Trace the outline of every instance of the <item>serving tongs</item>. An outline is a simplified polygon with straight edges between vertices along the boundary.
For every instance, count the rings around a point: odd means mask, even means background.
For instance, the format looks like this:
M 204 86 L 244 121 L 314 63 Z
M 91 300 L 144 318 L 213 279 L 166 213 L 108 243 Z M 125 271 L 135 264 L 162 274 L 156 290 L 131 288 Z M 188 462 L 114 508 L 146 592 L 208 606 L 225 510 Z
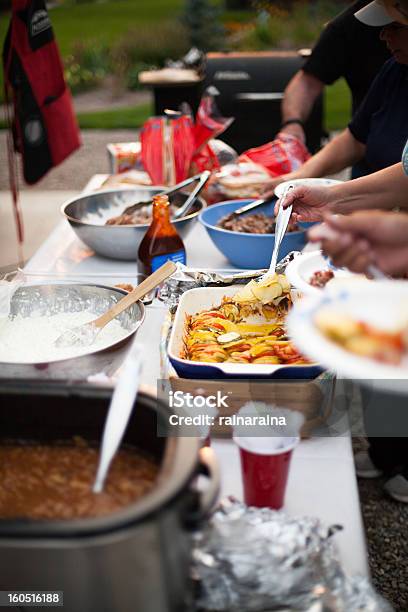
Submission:
M 269 268 L 269 270 L 258 279 L 257 282 L 262 282 L 275 275 L 278 258 L 280 246 L 287 229 L 292 211 L 292 204 L 284 210 L 283 204 L 289 192 L 294 189 L 294 185 L 289 184 L 283 193 L 280 199 L 279 209 L 276 218 L 275 239 L 273 251 Z
M 125 296 L 106 312 L 94 320 L 88 323 L 67 330 L 56 339 L 55 344 L 58 347 L 85 346 L 90 346 L 95 340 L 100 331 L 111 321 L 125 310 L 154 289 L 175 272 L 177 268 L 176 264 L 169 260 L 149 276 L 139 285 L 132 291 Z
M 171 195 L 193 183 L 198 181 L 198 184 L 190 194 L 185 202 L 176 212 L 173 216 L 174 220 L 186 215 L 193 203 L 195 199 L 206 183 L 210 175 L 210 171 L 205 171 L 202 173 L 198 174 L 162 191 L 154 195 Z M 120 218 L 124 215 L 132 215 L 141 208 L 152 205 L 152 199 L 137 202 L 125 208 L 125 210 L 117 217 L 111 218 L 109 224 L 114 225 L 113 221 Z

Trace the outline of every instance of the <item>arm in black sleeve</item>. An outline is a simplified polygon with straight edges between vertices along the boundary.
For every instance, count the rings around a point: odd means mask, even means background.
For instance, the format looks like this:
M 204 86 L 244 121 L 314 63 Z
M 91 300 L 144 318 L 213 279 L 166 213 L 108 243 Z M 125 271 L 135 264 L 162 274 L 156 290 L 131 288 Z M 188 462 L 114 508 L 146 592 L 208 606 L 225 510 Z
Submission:
M 303 70 L 307 73 L 313 75 L 327 85 L 330 85 L 345 74 L 348 59 L 344 37 L 342 33 L 344 29 L 335 23 L 331 23 L 326 26 L 313 49 L 312 53 L 304 65 Z

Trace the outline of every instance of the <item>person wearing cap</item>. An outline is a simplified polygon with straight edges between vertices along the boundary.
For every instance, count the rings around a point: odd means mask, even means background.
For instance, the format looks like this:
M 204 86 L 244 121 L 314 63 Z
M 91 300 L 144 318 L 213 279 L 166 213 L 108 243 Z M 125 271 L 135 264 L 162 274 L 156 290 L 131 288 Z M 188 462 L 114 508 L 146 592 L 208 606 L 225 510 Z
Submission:
M 264 188 L 264 196 L 268 197 L 273 194 L 275 187 L 282 182 L 296 179 L 326 176 L 340 171 L 364 159 L 367 175 L 399 162 L 408 136 L 408 121 L 406 121 L 406 111 L 408 107 L 408 27 L 394 22 L 381 28 L 379 36 L 394 56 L 386 62 L 374 80 L 364 100 L 347 128 L 333 139 L 321 150 L 308 160 L 297 170 L 268 181 Z
M 328 188 L 298 186 L 289 193 L 283 204 L 285 208 L 292 204 L 295 218 L 306 220 L 325 220 L 325 224 L 311 229 L 309 233 L 311 240 L 321 240 L 323 251 L 331 257 L 337 265 L 344 265 L 357 272 L 367 271 L 369 264 L 378 266 L 383 272 L 401 275 L 408 272 L 408 214 L 362 209 L 391 209 L 398 207 L 408 209 L 408 141 L 404 149 L 401 162 L 373 174 Z M 383 488 L 392 498 L 408 504 L 408 451 L 406 438 L 376 438 L 369 438 L 370 448 L 355 456 L 357 474 L 363 477 L 377 477 L 384 473 L 389 476 Z M 395 22 L 408 26 L 408 0 L 375 0 L 356 13 L 356 17 L 367 25 L 383 27 Z M 406 414 L 406 398 L 399 399 L 377 391 L 371 398 L 363 388 L 363 401 L 366 408 L 366 424 L 370 418 L 370 413 L 384 415 L 384 408 L 392 407 L 393 418 L 400 418 Z M 335 213 L 344 213 L 340 217 Z
M 326 86 L 332 84 L 343 76 L 351 92 L 353 116 L 358 109 L 380 69 L 390 56 L 386 46 L 379 40 L 379 31 L 366 27 L 354 18 L 354 13 L 367 4 L 370 0 L 357 0 L 326 25 L 304 65 L 291 79 L 285 90 L 281 108 L 282 121 L 281 131 L 295 136 L 305 143 L 304 125 L 309 117 L 315 102 Z M 366 173 L 364 163 L 356 164 L 355 175 L 359 176 Z M 370 62 L 366 61 L 366 56 L 370 57 Z

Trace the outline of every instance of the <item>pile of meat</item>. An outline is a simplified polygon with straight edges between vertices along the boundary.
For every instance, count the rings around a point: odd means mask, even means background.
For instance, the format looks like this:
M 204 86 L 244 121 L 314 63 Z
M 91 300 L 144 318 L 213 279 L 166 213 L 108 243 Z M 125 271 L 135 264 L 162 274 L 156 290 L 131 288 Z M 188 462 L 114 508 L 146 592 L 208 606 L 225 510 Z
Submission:
M 127 208 L 121 215 L 111 218 L 106 221 L 106 225 L 141 225 L 150 224 L 152 219 L 152 205 L 148 205 L 140 207 L 135 206 L 135 207 L 132 206 Z M 177 209 L 177 207 L 170 205 L 170 216 L 174 215 Z
M 317 288 L 324 288 L 327 283 L 333 278 L 334 278 L 334 274 L 332 270 L 317 270 L 312 276 L 309 281 L 310 285 Z
M 223 217 L 218 223 L 218 227 L 226 230 L 245 233 L 260 234 L 274 234 L 276 224 L 274 217 L 270 217 L 262 213 L 258 213 L 238 216 L 231 212 L 229 215 Z M 290 232 L 299 231 L 299 227 L 296 222 L 290 220 L 287 231 Z

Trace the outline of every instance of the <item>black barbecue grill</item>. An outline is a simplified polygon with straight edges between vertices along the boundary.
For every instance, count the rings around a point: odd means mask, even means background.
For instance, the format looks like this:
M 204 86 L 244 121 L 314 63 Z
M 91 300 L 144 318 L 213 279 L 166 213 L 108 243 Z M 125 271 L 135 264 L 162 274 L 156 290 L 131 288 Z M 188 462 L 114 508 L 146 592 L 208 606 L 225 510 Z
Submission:
M 251 147 L 261 145 L 273 139 L 279 129 L 281 122 L 281 104 L 285 88 L 291 78 L 302 66 L 305 60 L 305 53 L 275 51 L 277 52 L 237 53 L 211 53 L 207 55 L 206 75 L 203 87 L 214 85 L 218 91 L 217 104 L 223 116 L 232 116 L 236 119 L 221 138 L 239 152 L 243 151 Z M 324 135 L 323 122 L 323 100 L 321 95 L 316 102 L 305 128 L 308 148 L 314 153 L 321 147 L 321 140 Z

